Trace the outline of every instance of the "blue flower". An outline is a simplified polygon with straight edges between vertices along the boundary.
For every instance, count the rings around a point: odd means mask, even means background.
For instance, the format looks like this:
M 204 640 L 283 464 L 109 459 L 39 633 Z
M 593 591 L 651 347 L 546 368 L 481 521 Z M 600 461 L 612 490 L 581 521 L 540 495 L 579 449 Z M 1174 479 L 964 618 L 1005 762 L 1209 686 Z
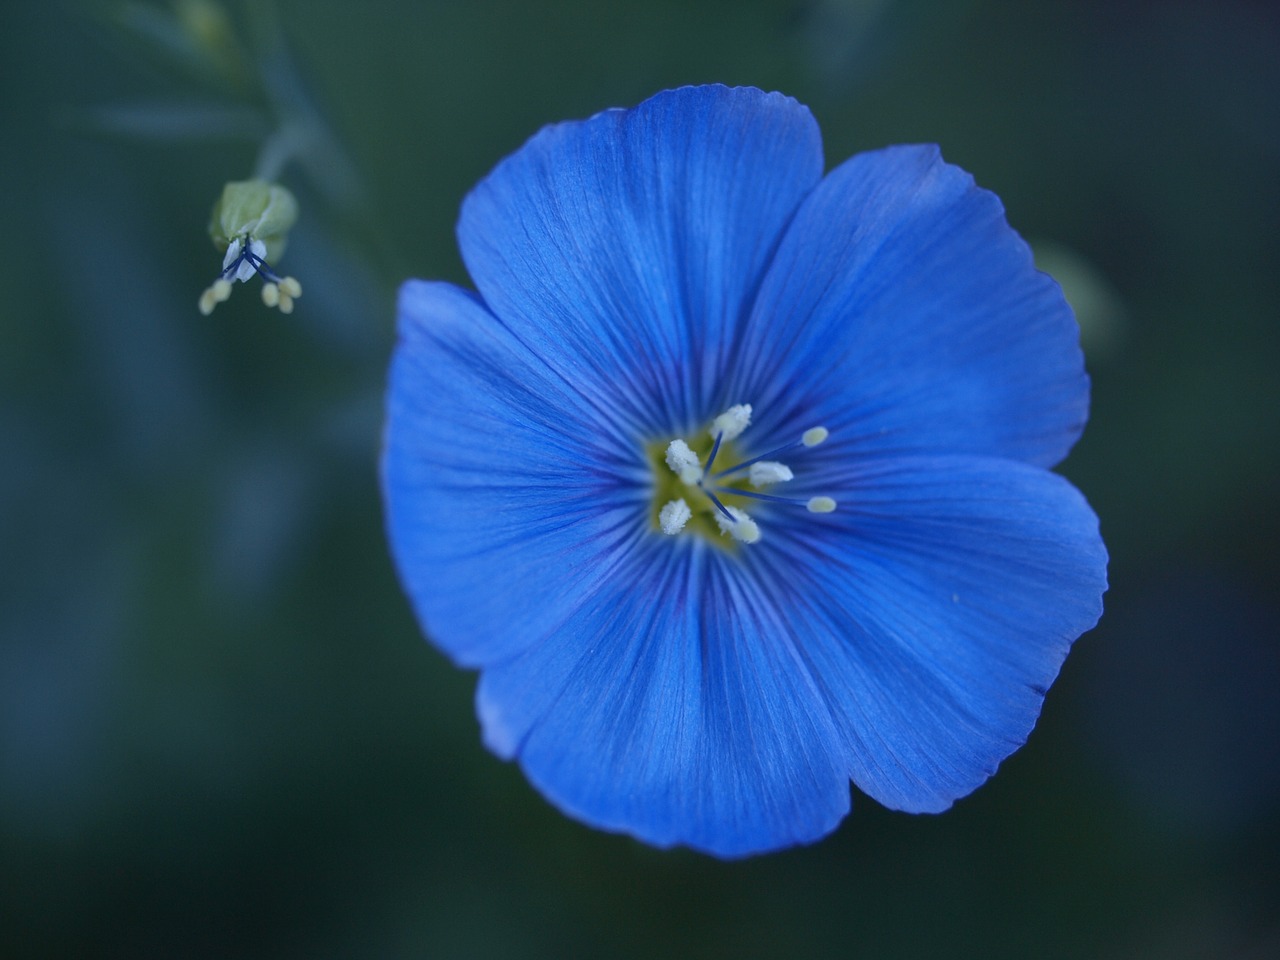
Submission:
M 1084 497 L 1048 468 L 1064 458 L 1087 420 L 1088 388 L 1074 319 L 1055 282 L 1034 269 L 1028 247 L 1008 226 L 999 200 L 928 146 L 899 146 L 855 156 L 823 177 L 820 133 L 807 109 L 783 95 L 714 86 L 665 91 L 636 107 L 545 128 L 504 161 L 465 198 L 457 231 L 462 255 L 479 294 L 444 283 L 409 281 L 401 291 L 382 471 L 390 543 L 401 579 L 426 633 L 461 666 L 481 670 L 476 706 L 488 748 L 519 763 L 534 786 L 563 811 L 596 827 L 731 858 L 811 841 L 831 831 L 849 810 L 849 781 L 889 808 L 939 812 L 980 785 L 1027 737 L 1072 641 L 1100 617 L 1107 554 Z

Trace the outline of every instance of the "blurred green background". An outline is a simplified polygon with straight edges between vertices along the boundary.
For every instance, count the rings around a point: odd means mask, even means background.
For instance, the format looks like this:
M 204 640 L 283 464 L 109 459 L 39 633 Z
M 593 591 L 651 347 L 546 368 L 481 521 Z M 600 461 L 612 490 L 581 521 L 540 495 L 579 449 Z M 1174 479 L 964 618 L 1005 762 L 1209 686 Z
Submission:
M 118 5 L 11 0 L 0 7 L 0 291 L 0 953 L 17 957 L 683 957 L 1268 958 L 1280 956 L 1280 522 L 1280 17 L 1271 3 L 927 0 L 635 0 L 613 3 L 282 0 L 226 7 L 242 46 L 197 44 L 166 1 Z M 1094 386 L 1093 422 L 1063 469 L 1096 505 L 1113 558 L 1104 622 L 1079 641 L 1030 741 L 988 785 L 938 818 L 894 814 L 855 794 L 853 815 L 833 837 L 812 847 L 730 865 L 589 830 L 561 816 L 478 743 L 472 680 L 424 643 L 396 583 L 383 541 L 375 467 L 396 283 L 408 275 L 465 280 L 451 231 L 469 186 L 542 124 L 637 102 L 662 87 L 708 80 L 783 89 L 811 106 L 823 127 L 829 164 L 889 142 L 932 141 L 995 192 L 1079 309 Z M 282 266 L 306 288 L 291 317 L 265 309 L 247 286 L 205 319 L 195 302 L 221 265 L 204 226 L 224 181 L 248 176 L 262 138 L 282 115 L 312 136 L 305 163 L 284 171 L 303 208 Z

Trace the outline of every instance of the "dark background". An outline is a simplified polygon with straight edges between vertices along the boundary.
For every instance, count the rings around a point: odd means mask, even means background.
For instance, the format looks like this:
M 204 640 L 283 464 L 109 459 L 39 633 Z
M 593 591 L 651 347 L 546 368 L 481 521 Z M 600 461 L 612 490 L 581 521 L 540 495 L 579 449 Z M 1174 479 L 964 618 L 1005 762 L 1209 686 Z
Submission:
M 1280 956 L 1280 684 L 1277 478 L 1280 474 L 1280 18 L 1267 2 L 984 2 L 980 0 L 637 0 L 615 3 L 283 0 L 228 7 L 243 47 L 193 43 L 167 5 L 9 1 L 0 8 L 0 954 L 24 957 L 686 957 L 1265 958 Z M 853 814 L 834 836 L 810 848 L 729 864 L 592 831 L 564 818 L 478 743 L 472 680 L 423 642 L 395 580 L 383 540 L 376 463 L 395 286 L 408 275 L 465 281 L 451 229 L 470 185 L 542 124 L 637 102 L 660 88 L 708 80 L 783 89 L 811 106 L 824 130 L 828 163 L 889 142 L 932 141 L 994 191 L 1078 308 L 1095 388 L 1092 424 L 1063 469 L 1095 504 L 1113 558 L 1106 616 L 1076 647 L 1029 743 L 983 788 L 941 817 L 896 815 L 855 794 Z M 303 211 L 282 266 L 306 288 L 293 316 L 266 310 L 248 286 L 206 319 L 195 302 L 221 264 L 204 225 L 224 181 L 249 176 L 262 137 L 282 115 L 314 134 L 304 161 L 283 172 Z

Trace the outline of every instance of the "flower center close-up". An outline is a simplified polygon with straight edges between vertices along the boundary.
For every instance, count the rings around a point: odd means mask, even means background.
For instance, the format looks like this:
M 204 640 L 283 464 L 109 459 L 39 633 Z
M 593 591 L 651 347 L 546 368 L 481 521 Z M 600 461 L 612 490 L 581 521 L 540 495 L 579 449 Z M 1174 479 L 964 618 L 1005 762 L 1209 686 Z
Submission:
M 758 456 L 744 457 L 737 441 L 750 424 L 752 409 L 749 404 L 737 404 L 716 417 L 705 434 L 656 442 L 648 448 L 654 475 L 654 491 L 651 515 L 652 527 L 672 537 L 686 532 L 701 535 L 717 545 L 753 544 L 761 540 L 761 529 L 745 508 L 753 501 L 801 507 L 810 513 L 825 514 L 836 509 L 836 501 L 828 496 L 797 498 L 765 492 L 794 479 L 794 472 L 776 457 L 817 446 L 827 440 L 828 430 L 820 425 L 807 429 L 799 438 Z

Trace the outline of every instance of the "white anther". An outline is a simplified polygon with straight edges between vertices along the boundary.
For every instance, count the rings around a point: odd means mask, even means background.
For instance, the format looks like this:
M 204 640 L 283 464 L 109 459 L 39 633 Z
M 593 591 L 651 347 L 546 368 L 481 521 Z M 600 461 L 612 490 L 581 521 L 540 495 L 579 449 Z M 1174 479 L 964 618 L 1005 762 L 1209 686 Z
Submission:
M 749 480 L 752 486 L 759 488 L 769 485 L 792 480 L 794 475 L 789 467 L 777 461 L 759 461 L 749 467 Z
M 715 513 L 715 517 L 722 534 L 728 534 L 738 541 L 749 544 L 757 542 L 760 538 L 760 531 L 758 525 L 744 511 L 732 506 L 725 507 L 734 519 L 728 519 L 719 509 Z
M 697 456 L 682 439 L 675 439 L 668 445 L 665 455 L 665 461 L 671 470 L 680 476 L 681 480 L 687 484 L 697 484 L 702 475 L 702 468 Z
M 669 535 L 676 535 L 682 531 L 692 515 L 692 511 L 684 499 L 675 499 L 664 505 L 659 514 L 659 520 L 663 533 Z
M 810 499 L 807 504 L 807 509 L 813 513 L 831 513 L 836 509 L 837 503 L 833 498 L 825 496 L 817 496 Z
M 731 407 L 714 420 L 711 431 L 712 436 L 722 435 L 723 441 L 731 441 L 740 436 L 750 423 L 752 408 L 749 404 L 739 404 Z
M 807 447 L 814 447 L 824 442 L 829 437 L 829 432 L 826 427 L 818 426 L 806 430 L 802 436 L 802 442 Z

